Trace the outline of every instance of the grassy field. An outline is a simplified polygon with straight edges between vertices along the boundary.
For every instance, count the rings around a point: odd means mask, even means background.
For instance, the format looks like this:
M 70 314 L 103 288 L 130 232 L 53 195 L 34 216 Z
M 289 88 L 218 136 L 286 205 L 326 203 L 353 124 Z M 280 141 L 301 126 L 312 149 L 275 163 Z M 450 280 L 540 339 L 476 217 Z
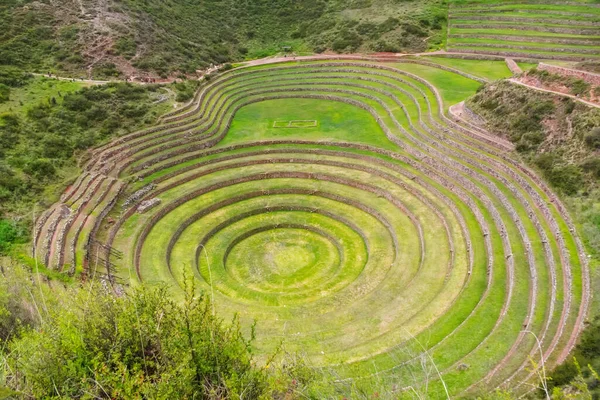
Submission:
M 425 380 L 433 360 L 452 395 L 474 394 L 505 386 L 508 379 L 531 380 L 528 355 L 536 351 L 534 338 L 522 334 L 523 325 L 540 336 L 549 366 L 562 360 L 578 332 L 579 322 L 588 300 L 586 260 L 567 214 L 553 201 L 556 195 L 512 158 L 503 144 L 476 128 L 453 122 L 445 116 L 449 107 L 475 94 L 482 83 L 459 74 L 466 73 L 492 81 L 509 75 L 504 62 L 483 62 L 478 70 L 474 61 L 430 58 L 441 67 L 413 63 L 319 62 L 292 62 L 232 70 L 204 83 L 193 103 L 163 117 L 159 127 L 131 134 L 95 149 L 85 166 L 86 173 L 63 195 L 63 202 L 73 211 L 72 218 L 63 216 L 59 203 L 49 210 L 38 225 L 37 255 L 56 270 L 74 263 L 76 270 L 107 274 L 119 283 L 169 284 L 174 298 L 181 298 L 184 279 L 192 277 L 198 290 L 210 295 L 220 316 L 239 314 L 245 330 L 256 320 L 257 350 L 264 360 L 283 342 L 287 351 L 300 353 L 339 385 L 353 385 L 370 393 L 410 385 L 436 399 L 445 392 L 440 379 Z M 112 249 L 86 242 L 89 235 Z M 421 365 L 423 348 L 433 357 Z M 512 391 L 523 392 L 527 387 L 513 384 Z M 142 212 L 141 203 L 155 205 Z M 293 128 L 279 127 L 298 120 Z M 105 258 L 115 264 L 106 270 Z
M 506 62 L 502 60 L 495 61 L 473 60 L 465 60 L 431 56 L 432 57 L 422 57 L 438 64 L 444 65 L 490 80 L 497 80 L 507 78 L 512 75 L 506 64 Z
M 64 96 L 77 91 L 84 87 L 89 86 L 81 82 L 62 81 L 41 77 L 35 77 L 25 86 L 11 90 L 9 100 L 0 104 L 0 113 L 14 113 L 24 115 L 29 108 L 42 102 L 46 102 L 54 100 L 61 105 Z
M 582 1 L 577 4 L 559 5 L 551 2 L 545 3 L 523 1 L 506 4 L 493 0 L 477 1 L 452 0 L 449 7 L 449 22 L 447 50 L 455 52 L 470 52 L 527 58 L 550 59 L 577 61 L 596 58 L 600 50 L 600 13 L 598 8 L 591 5 L 594 1 Z

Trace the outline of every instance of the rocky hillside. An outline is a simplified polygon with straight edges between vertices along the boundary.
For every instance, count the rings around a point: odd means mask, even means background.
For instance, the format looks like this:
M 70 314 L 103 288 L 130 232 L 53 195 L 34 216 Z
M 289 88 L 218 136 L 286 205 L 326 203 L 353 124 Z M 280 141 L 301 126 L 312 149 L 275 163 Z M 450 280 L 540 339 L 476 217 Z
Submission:
M 286 48 L 295 53 L 333 51 L 337 52 L 370 51 L 421 51 L 442 46 L 446 17 L 446 6 L 444 0 L 293 0 L 222 0 L 218 1 L 160 0 L 5 0 L 0 6 L 0 63 L 17 66 L 28 70 L 69 72 L 75 76 L 109 77 L 114 76 L 128 77 L 141 74 L 164 76 L 181 73 L 192 74 L 211 65 L 276 54 Z
M 467 106 L 486 120 L 490 130 L 512 141 L 526 162 L 539 170 L 571 206 L 580 221 L 584 221 L 582 228 L 593 251 L 600 255 L 600 178 L 600 110 L 562 96 L 534 91 L 506 81 L 486 85 L 472 98 L 467 102 Z M 568 80 L 564 79 L 564 85 L 568 85 Z

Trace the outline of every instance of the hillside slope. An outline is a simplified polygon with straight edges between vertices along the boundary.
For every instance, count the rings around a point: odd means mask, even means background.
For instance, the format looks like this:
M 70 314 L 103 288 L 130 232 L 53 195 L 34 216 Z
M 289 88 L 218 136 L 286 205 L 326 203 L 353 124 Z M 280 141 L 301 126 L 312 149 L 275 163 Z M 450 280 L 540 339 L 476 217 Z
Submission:
M 561 192 L 582 225 L 582 230 L 588 242 L 590 251 L 600 255 L 600 211 L 598 207 L 600 203 L 600 110 L 574 101 L 566 97 L 552 94 L 536 92 L 509 82 L 505 81 L 488 85 L 467 102 L 468 107 L 485 119 L 490 129 L 512 141 L 525 161 L 538 169 L 555 188 Z
M 0 25 L 6 27 L 0 34 L 0 63 L 12 65 L 31 70 L 69 72 L 78 76 L 131 76 L 145 71 L 164 76 L 178 72 L 191 73 L 214 64 L 267 56 L 281 51 L 284 46 L 289 46 L 293 52 L 321 52 L 329 50 L 338 52 L 365 51 L 419 51 L 440 47 L 443 41 L 447 7 L 443 0 L 408 1 L 390 0 L 309 0 L 305 1 L 281 0 L 244 1 L 230 0 L 198 2 L 186 0 L 127 0 L 123 1 L 109 0 L 9 0 L 0 5 Z

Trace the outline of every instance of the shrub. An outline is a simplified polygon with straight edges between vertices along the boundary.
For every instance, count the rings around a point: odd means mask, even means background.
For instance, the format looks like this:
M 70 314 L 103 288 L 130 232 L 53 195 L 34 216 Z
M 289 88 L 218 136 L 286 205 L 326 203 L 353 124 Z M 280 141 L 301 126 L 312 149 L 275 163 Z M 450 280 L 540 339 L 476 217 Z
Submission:
M 539 156 L 534 160 L 535 164 L 541 169 L 545 176 L 552 185 L 562 191 L 566 194 L 571 195 L 577 193 L 577 191 L 583 187 L 583 174 L 581 169 L 579 166 L 571 164 L 566 164 L 561 157 L 553 153 L 547 153 Z
M 517 132 L 515 133 L 522 132 L 538 131 L 542 128 L 540 119 L 536 115 L 532 115 L 528 113 L 521 113 L 514 117 L 512 124 L 513 130 Z
M 265 370 L 254 368 L 251 350 L 252 336 L 248 339 L 243 336 L 237 318 L 227 324 L 214 315 L 210 304 L 204 296 L 197 296 L 191 287 L 183 304 L 176 303 L 165 288 L 152 290 L 139 288 L 126 297 L 116 298 L 99 288 L 71 293 L 72 300 L 53 310 L 36 329 L 28 329 L 10 345 L 10 353 L 4 354 L 12 372 L 11 388 L 27 394 L 33 398 L 51 398 L 58 392 L 66 398 L 78 398 L 90 396 L 97 398 L 237 398 L 244 392 L 244 398 L 259 398 L 267 389 Z
M 119 71 L 114 63 L 103 63 L 96 66 L 93 71 L 96 76 L 109 78 L 112 77 L 119 77 L 122 73 Z
M 381 33 L 385 33 L 391 31 L 395 29 L 399 26 L 400 21 L 397 19 L 392 17 L 388 17 L 384 22 L 380 23 L 377 27 L 377 31 L 381 34 Z
M 114 49 L 116 50 L 117 54 L 122 55 L 128 58 L 135 56 L 137 48 L 137 44 L 132 38 L 128 37 L 124 37 L 117 40 L 114 45 Z
M 589 92 L 591 88 L 590 84 L 580 79 L 575 79 L 571 84 L 571 93 L 577 96 L 583 95 Z
M 0 155 L 3 150 L 14 148 L 17 143 L 18 139 L 18 135 L 21 125 L 18 117 L 14 114 L 7 113 L 0 115 Z
M 597 177 L 600 178 L 600 157 L 596 157 L 592 156 L 582 162 L 581 166 L 586 172 L 590 172 L 591 173 Z
M 19 87 L 27 84 L 28 80 L 32 78 L 32 75 L 25 73 L 19 69 L 14 67 L 6 66 L 0 66 L 0 83 L 10 87 Z
M 596 127 L 586 134 L 584 138 L 585 142 L 589 147 L 593 149 L 597 149 L 600 148 L 600 127 Z
M 555 154 L 551 153 L 546 153 L 538 156 L 534 161 L 537 166 L 544 172 L 551 170 L 555 164 L 556 164 L 559 159 Z
M 220 66 L 219 71 L 222 72 L 224 72 L 233 69 L 233 67 L 231 63 L 225 63 L 221 68 Z
M 9 220 L 0 219 L 0 255 L 6 254 L 12 245 L 17 239 L 18 235 L 18 232 L 14 225 Z
M 2 84 L 0 82 L 0 103 L 3 103 L 8 101 L 10 97 L 10 87 L 6 86 L 8 85 Z
M 565 112 L 567 114 L 571 114 L 574 110 L 576 106 L 576 103 L 570 98 L 566 98 L 564 102 Z
M 25 172 L 33 176 L 37 179 L 43 181 L 53 178 L 56 172 L 56 169 L 50 160 L 46 159 L 36 159 L 31 161 L 27 164 L 25 168 Z
M 535 149 L 538 145 L 542 143 L 544 139 L 544 136 L 542 132 L 527 132 L 521 136 L 517 143 L 516 148 L 517 150 L 522 152 L 529 151 Z
M 380 52 L 391 52 L 395 53 L 400 51 L 400 48 L 397 46 L 384 40 L 380 40 L 372 45 L 371 48 L 373 51 Z
M 554 166 L 547 174 L 549 180 L 553 185 L 561 190 L 568 195 L 572 195 L 578 192 L 583 186 L 582 170 L 576 165 L 569 164 L 564 166 Z
M 68 109 L 72 111 L 84 111 L 91 107 L 91 102 L 82 94 L 70 94 L 65 96 L 63 102 L 63 106 Z
M 416 25 L 408 24 L 404 24 L 403 27 L 404 31 L 409 34 L 419 37 L 423 37 L 427 36 L 427 31 L 424 30 L 420 27 Z

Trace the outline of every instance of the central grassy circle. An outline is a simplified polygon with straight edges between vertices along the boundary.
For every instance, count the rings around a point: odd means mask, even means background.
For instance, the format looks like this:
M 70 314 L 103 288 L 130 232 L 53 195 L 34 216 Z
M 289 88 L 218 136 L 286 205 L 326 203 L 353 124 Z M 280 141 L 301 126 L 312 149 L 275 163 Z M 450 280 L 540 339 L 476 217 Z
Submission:
M 309 242 L 302 239 L 300 243 L 288 239 L 279 241 L 275 238 L 269 238 L 273 241 L 264 244 L 262 260 L 265 264 L 261 264 L 274 274 L 281 276 L 295 276 L 300 270 L 304 270 L 314 265 L 317 258 L 315 251 L 315 247 Z
M 237 280 L 256 290 L 277 292 L 283 290 L 298 289 L 305 286 L 308 282 L 333 272 L 339 265 L 339 255 L 335 244 L 320 234 L 305 229 L 293 228 L 279 228 L 256 233 L 242 240 L 231 249 L 226 261 L 226 269 Z

